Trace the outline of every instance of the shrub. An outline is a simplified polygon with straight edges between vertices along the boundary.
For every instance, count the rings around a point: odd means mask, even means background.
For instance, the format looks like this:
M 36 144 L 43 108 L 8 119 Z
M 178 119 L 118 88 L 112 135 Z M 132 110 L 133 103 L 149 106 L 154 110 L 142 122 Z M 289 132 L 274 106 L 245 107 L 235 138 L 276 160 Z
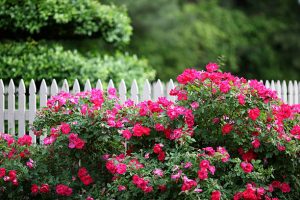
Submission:
M 77 51 L 65 50 L 62 46 L 57 44 L 49 46 L 44 43 L 28 42 L 21 43 L 15 42 L 8 42 L 6 43 L 0 43 L 0 69 L 1 79 L 8 83 L 11 78 L 18 80 L 24 79 L 25 84 L 29 84 L 31 79 L 33 79 L 40 83 L 43 78 L 49 83 L 54 79 L 61 81 L 67 79 L 72 82 L 75 78 L 82 80 L 90 79 L 95 84 L 99 78 L 105 83 L 112 79 L 118 83 L 122 77 L 125 77 L 126 82 L 130 84 L 134 76 L 140 84 L 147 78 L 151 80 L 154 78 L 155 73 L 145 60 L 139 59 L 134 55 L 123 54 L 119 53 L 114 56 L 107 55 L 90 57 L 84 56 Z
M 299 183 L 300 162 L 298 158 L 300 150 L 299 105 L 291 106 L 282 103 L 276 96 L 274 92 L 267 89 L 259 82 L 252 80 L 248 83 L 245 79 L 236 77 L 228 73 L 219 72 L 216 64 L 210 63 L 207 67 L 207 71 L 185 70 L 177 79 L 180 85 L 170 92 L 177 97 L 178 101 L 174 103 L 162 97 L 157 102 L 147 101 L 136 105 L 130 100 L 121 106 L 118 102 L 115 89 L 110 89 L 107 94 L 95 89 L 90 92 L 84 92 L 73 95 L 66 93 L 61 93 L 49 100 L 48 107 L 40 111 L 34 124 L 34 131 L 36 135 L 47 134 L 43 141 L 45 145 L 35 151 L 34 159 L 37 164 L 29 173 L 33 198 L 55 198 L 64 197 L 72 199 L 190 199 L 233 199 L 237 200 L 272 199 L 296 199 L 300 190 Z M 42 184 L 47 184 L 50 188 L 46 195 L 41 191 Z

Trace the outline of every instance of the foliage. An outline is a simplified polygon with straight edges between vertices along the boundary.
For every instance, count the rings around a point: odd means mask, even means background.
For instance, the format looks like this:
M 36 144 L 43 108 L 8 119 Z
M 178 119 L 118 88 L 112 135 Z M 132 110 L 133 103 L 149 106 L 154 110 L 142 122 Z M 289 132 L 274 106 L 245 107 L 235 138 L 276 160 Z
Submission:
M 147 101 L 135 105 L 130 99 L 121 106 L 118 102 L 116 91 L 113 87 L 106 93 L 95 89 L 90 92 L 83 92 L 73 95 L 66 93 L 61 93 L 49 100 L 47 106 L 38 113 L 34 125 L 34 132 L 37 136 L 47 133 L 43 140 L 44 146 L 35 149 L 31 157 L 37 165 L 29 170 L 29 180 L 25 178 L 19 181 L 30 181 L 31 191 L 25 190 L 23 195 L 31 198 L 46 199 L 56 198 L 75 199 L 202 199 L 218 200 L 223 199 L 247 200 L 264 199 L 297 199 L 300 189 L 299 179 L 300 164 L 298 159 L 300 151 L 300 109 L 299 105 L 290 106 L 282 103 L 276 96 L 274 92 L 267 89 L 259 82 L 255 80 L 248 81 L 220 71 L 215 63 L 209 63 L 206 71 L 186 70 L 176 78 L 180 85 L 169 93 L 178 99 L 175 103 L 160 97 L 157 102 Z M 4 156 L 4 161 L 11 164 L 12 160 Z M 4 190 L 3 195 L 7 195 L 11 190 Z M 45 192 L 43 184 L 49 187 Z M 19 193 L 15 193 L 15 199 Z
M 116 56 L 103 56 L 97 55 L 92 57 L 84 56 L 79 53 L 75 50 L 65 50 L 60 44 L 55 44 L 49 47 L 49 46 L 41 42 L 37 43 L 33 42 L 20 43 L 16 42 L 9 42 L 0 44 L 0 71 L 1 77 L 6 83 L 12 78 L 19 79 L 24 78 L 25 84 L 29 84 L 31 79 L 42 81 L 40 80 L 45 79 L 49 84 L 54 79 L 60 80 L 67 79 L 72 82 L 75 79 L 84 80 L 89 79 L 95 84 L 99 78 L 104 82 L 107 82 L 112 79 L 118 82 L 124 77 L 125 77 L 127 85 L 131 83 L 132 77 L 136 77 L 139 83 L 140 83 L 147 78 L 151 80 L 154 78 L 154 71 L 150 68 L 145 60 L 141 59 L 139 60 L 136 56 L 124 55 L 120 53 L 116 54 Z
M 44 79 L 49 82 L 54 78 L 61 83 L 65 79 L 72 81 L 75 79 L 90 79 L 94 85 L 97 79 L 101 79 L 104 85 L 111 79 L 118 83 L 124 76 L 127 84 L 131 84 L 132 79 L 137 79 L 138 84 L 147 79 L 151 80 L 155 77 L 155 72 L 145 59 L 138 59 L 137 56 L 118 52 L 129 42 L 132 31 L 129 18 L 125 9 L 111 5 L 105 5 L 93 0 L 49 0 L 45 1 L 35 0 L 27 0 L 21 1 L 17 0 L 9 1 L 0 1 L 0 66 L 0 78 L 7 82 L 11 79 L 18 81 L 24 78 L 26 85 L 33 79 L 39 83 Z M 101 46 L 90 48 L 87 41 L 93 44 L 100 39 L 104 42 L 111 51 L 100 51 Z M 82 51 L 77 50 L 78 44 L 83 43 L 86 48 Z
M 194 0 L 190 1 L 172 0 L 161 0 L 153 1 L 141 0 L 137 1 L 131 0 L 113 0 L 115 4 L 126 6 L 132 21 L 134 32 L 130 48 L 133 53 L 146 56 L 158 72 L 158 77 L 165 80 L 175 76 L 187 66 L 200 68 L 211 60 L 215 60 L 222 54 L 226 59 L 227 70 L 248 78 L 263 79 L 297 79 L 300 64 L 299 57 L 296 55 L 300 48 L 299 37 L 300 27 L 299 23 L 300 19 L 299 11 L 300 6 L 296 0 L 289 0 L 285 1 L 279 0 L 255 1 L 245 0 L 241 1 L 233 0 Z
M 124 10 L 114 6 L 113 5 L 109 6 L 101 4 L 96 1 L 88 0 L 64 0 L 60 1 L 54 0 L 43 1 L 37 0 L 27 0 L 21 1 L 17 0 L 7 1 L 5 0 L 0 2 L 0 31 L 6 37 L 13 37 L 16 39 L 22 38 L 30 36 L 34 38 L 67 38 L 78 37 L 82 38 L 89 37 L 101 37 L 107 42 L 119 45 L 125 44 L 129 42 L 132 29 L 130 25 L 130 20 Z

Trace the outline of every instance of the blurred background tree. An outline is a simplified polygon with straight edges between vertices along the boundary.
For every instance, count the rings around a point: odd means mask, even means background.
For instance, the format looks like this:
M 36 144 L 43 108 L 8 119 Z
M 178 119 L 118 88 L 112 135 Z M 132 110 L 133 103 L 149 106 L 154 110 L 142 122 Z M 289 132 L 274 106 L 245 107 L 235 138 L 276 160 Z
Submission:
M 76 78 L 81 79 L 91 79 L 94 83 L 98 78 L 105 82 L 112 78 L 118 83 L 122 77 L 129 85 L 134 77 L 141 83 L 147 78 L 151 80 L 155 77 L 155 71 L 150 67 L 145 59 L 139 59 L 134 55 L 124 54 L 120 53 L 125 45 L 129 43 L 132 32 L 132 28 L 130 24 L 130 20 L 125 9 L 117 7 L 113 5 L 104 5 L 94 0 L 47 0 L 43 1 L 37 0 L 0 0 L 0 70 L 1 78 L 7 83 L 10 78 L 19 79 L 23 78 L 27 85 L 32 78 L 39 82 L 43 79 L 49 82 L 53 78 L 61 81 L 66 78 L 71 81 Z M 105 45 L 108 50 L 104 52 L 99 50 L 102 46 L 97 46 L 97 41 Z
M 209 62 L 213 62 L 221 58 L 226 65 L 225 70 L 247 78 L 266 79 L 299 79 L 300 61 L 300 6 L 297 0 L 190 0 L 44 0 L 0 0 L 0 73 L 3 79 L 15 78 L 38 79 L 89 78 L 93 80 L 100 78 L 105 81 L 112 78 L 117 82 L 123 77 L 128 84 L 136 77 L 140 83 L 146 78 L 153 80 L 155 73 L 151 66 L 156 70 L 157 77 L 164 80 L 173 79 L 185 68 L 192 67 L 202 69 Z
M 145 56 L 157 71 L 158 77 L 165 80 L 173 78 L 185 68 L 192 67 L 203 69 L 207 62 L 216 61 L 219 56 L 224 56 L 227 70 L 239 75 L 249 78 L 264 79 L 299 79 L 300 61 L 300 7 L 297 0 L 266 0 L 262 1 L 244 0 L 157 0 L 153 1 L 143 0 L 106 0 L 105 3 L 114 3 L 126 7 L 132 20 L 133 30 L 132 42 L 129 46 L 130 52 Z

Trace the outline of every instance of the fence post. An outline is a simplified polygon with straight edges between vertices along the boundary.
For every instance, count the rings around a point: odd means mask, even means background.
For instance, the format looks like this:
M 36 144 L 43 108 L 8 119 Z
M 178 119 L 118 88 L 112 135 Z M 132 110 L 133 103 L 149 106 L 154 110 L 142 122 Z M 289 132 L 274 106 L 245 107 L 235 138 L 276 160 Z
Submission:
M 43 79 L 41 83 L 40 88 L 39 94 L 40 96 L 40 108 L 42 108 L 47 106 L 48 90 L 45 80 Z M 42 144 L 43 139 L 44 141 L 45 136 L 44 134 L 40 136 L 40 144 Z
M 5 102 L 5 89 L 2 79 L 0 79 L 0 132 L 5 132 L 5 128 L 4 125 L 5 127 L 4 118 Z
M 90 79 L 87 79 L 84 87 L 84 91 L 91 91 L 91 87 L 92 89 L 91 84 L 89 80 Z
M 120 102 L 123 104 L 127 99 L 126 95 L 127 91 L 126 85 L 124 80 L 122 79 L 119 85 L 119 94 Z
M 69 92 L 69 85 L 66 79 L 64 79 L 63 84 L 61 90 L 61 91 L 65 92 Z
M 151 86 L 148 80 L 149 79 L 146 79 L 144 84 L 142 96 L 141 100 L 143 101 L 150 100 L 151 100 Z
M 36 113 L 36 86 L 34 80 L 31 80 L 29 88 L 29 127 L 30 127 L 33 125 L 34 120 Z M 29 133 L 29 134 L 32 138 L 33 143 L 36 143 L 36 137 L 31 129 L 32 128 L 30 128 Z
M 135 103 L 136 105 L 139 101 L 139 92 L 136 80 L 134 79 L 131 86 L 131 101 L 132 99 Z
M 159 78 L 157 82 L 154 86 L 154 93 L 153 91 L 154 95 L 153 100 L 156 101 L 157 101 L 159 97 L 163 96 L 163 87 L 161 82 Z
M 100 79 L 97 80 L 96 89 L 102 90 L 103 92 L 103 87 Z
M 285 79 L 282 84 L 282 99 L 284 103 L 287 103 L 287 87 Z
M 297 104 L 299 103 L 299 94 L 297 81 L 294 81 L 294 85 L 293 89 L 294 93 L 294 102 L 292 103 Z
M 280 81 L 278 80 L 276 83 L 276 90 L 278 98 L 280 98 L 280 100 L 282 96 L 281 85 Z
M 76 78 L 73 84 L 73 91 L 72 89 L 73 94 L 75 94 L 79 92 L 80 92 L 80 87 L 79 83 L 77 79 Z
M 11 78 L 8 88 L 8 120 L 8 132 L 10 132 L 13 136 L 15 133 L 15 86 L 13 81 Z
M 19 82 L 18 95 L 18 115 L 17 113 L 18 121 L 18 137 L 22 137 L 25 133 L 26 131 L 25 124 L 25 120 L 26 102 L 26 97 L 25 95 L 26 91 L 24 82 L 21 78 L 20 84 Z
M 51 95 L 50 93 L 51 97 L 57 95 L 58 93 L 58 88 L 57 83 L 55 79 L 52 80 L 51 89 Z
M 167 84 L 166 89 L 167 87 L 167 91 L 165 92 L 167 92 L 166 96 L 167 94 L 167 99 L 173 102 L 175 102 L 176 98 L 175 96 L 171 96 L 170 93 L 171 90 L 175 88 L 174 84 L 172 79 L 170 79 L 170 80 Z
M 288 104 L 291 105 L 293 104 L 293 96 L 294 98 L 293 89 L 293 85 L 292 81 L 289 81 L 288 86 Z

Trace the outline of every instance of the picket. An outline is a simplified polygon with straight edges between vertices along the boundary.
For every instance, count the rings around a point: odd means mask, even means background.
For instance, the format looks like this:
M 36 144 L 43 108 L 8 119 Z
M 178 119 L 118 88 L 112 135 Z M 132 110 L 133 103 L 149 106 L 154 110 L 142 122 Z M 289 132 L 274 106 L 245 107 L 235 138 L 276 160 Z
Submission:
M 19 84 L 18 93 L 18 111 L 17 115 L 18 121 L 18 137 L 22 137 L 25 133 L 26 132 L 25 121 L 26 102 L 26 94 L 25 96 L 26 90 L 25 85 L 23 80 L 21 80 Z
M 45 107 L 47 104 L 47 99 L 54 95 L 58 94 L 61 91 L 68 92 L 70 91 L 74 94 L 81 91 L 81 86 L 83 86 L 83 91 L 91 91 L 92 86 L 89 80 L 82 82 L 76 79 L 73 83 L 72 90 L 70 90 L 68 81 L 64 80 L 60 89 L 58 86 L 56 80 L 52 80 L 50 88 L 48 88 L 45 80 L 42 80 L 38 92 L 34 80 L 31 80 L 29 87 L 29 93 L 25 92 L 27 91 L 23 80 L 20 81 L 17 90 L 15 87 L 14 81 L 10 80 L 7 88 L 0 79 L 0 132 L 7 132 L 11 134 L 17 134 L 18 137 L 29 133 L 32 137 L 34 142 L 38 141 L 30 128 L 27 132 L 27 125 L 31 126 L 34 121 L 37 109 L 37 99 L 39 99 L 39 108 Z M 169 95 L 170 91 L 177 85 L 171 79 L 165 84 L 158 80 L 151 85 L 147 79 L 142 86 L 143 91 L 140 91 L 136 80 L 133 80 L 129 89 L 125 86 L 128 85 L 124 80 L 121 80 L 117 88 L 120 103 L 124 103 L 129 98 L 136 103 L 147 100 L 158 100 L 159 97 L 165 97 L 171 101 L 175 101 L 176 97 Z M 277 92 L 278 97 L 282 99 L 286 103 L 291 105 L 300 103 L 300 82 L 294 81 L 282 81 L 266 80 L 264 84 L 266 87 Z M 110 79 L 106 88 L 103 88 L 102 81 L 97 79 L 96 88 L 102 90 L 104 89 L 115 88 L 114 82 Z M 18 129 L 16 129 L 16 121 L 18 121 Z M 18 103 L 16 106 L 16 94 L 17 96 Z M 41 136 L 41 141 L 45 136 Z M 27 97 L 30 99 L 26 102 Z M 8 105 L 6 109 L 6 101 Z M 28 110 L 26 107 L 28 104 Z

